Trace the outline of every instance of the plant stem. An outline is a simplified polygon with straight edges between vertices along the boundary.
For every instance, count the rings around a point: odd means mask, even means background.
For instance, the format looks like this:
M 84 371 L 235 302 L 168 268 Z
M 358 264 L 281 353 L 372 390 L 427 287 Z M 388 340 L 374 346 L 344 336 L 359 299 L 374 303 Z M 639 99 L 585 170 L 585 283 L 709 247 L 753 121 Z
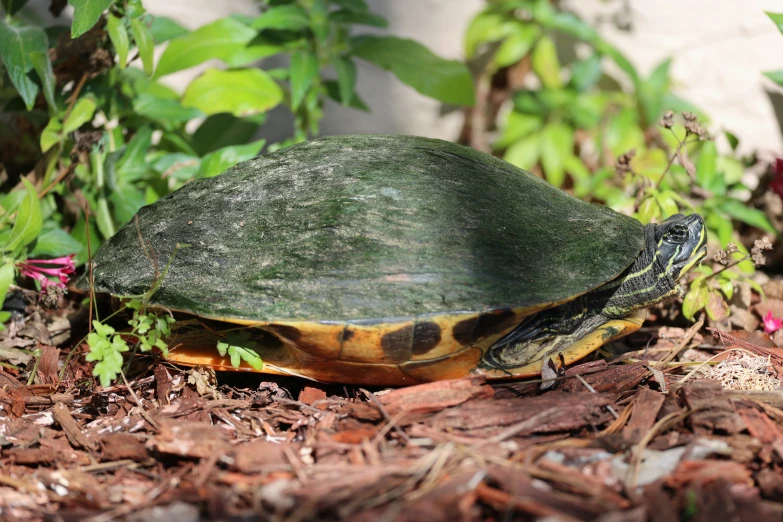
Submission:
M 40 358 L 42 353 L 39 349 L 34 351 L 35 359 L 34 365 L 30 372 L 30 375 L 27 382 L 27 387 L 33 384 L 38 367 L 40 362 Z
M 654 188 L 658 189 L 662 181 L 672 166 L 675 159 L 678 155 L 687 142 L 687 133 L 685 139 L 681 140 L 677 137 L 673 130 L 669 129 L 672 134 L 678 141 L 678 145 L 676 150 L 674 154 L 670 157 L 666 167 L 656 183 Z
M 739 259 L 734 260 L 724 266 L 720 269 L 705 277 L 704 282 L 712 278 L 726 270 L 735 266 L 744 261 L 749 260 L 753 257 L 747 253 L 746 255 Z

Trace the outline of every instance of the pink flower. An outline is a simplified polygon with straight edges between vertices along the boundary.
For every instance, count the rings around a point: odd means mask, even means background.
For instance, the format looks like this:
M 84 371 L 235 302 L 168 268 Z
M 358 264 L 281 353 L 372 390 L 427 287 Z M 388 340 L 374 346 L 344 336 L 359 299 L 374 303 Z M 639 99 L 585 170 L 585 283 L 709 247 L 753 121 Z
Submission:
M 783 319 L 773 317 L 771 309 L 766 315 L 763 320 L 764 324 L 764 333 L 771 334 L 780 329 L 783 324 Z
M 43 290 L 51 285 L 61 288 L 65 288 L 71 274 L 75 273 L 75 267 L 73 263 L 74 254 L 62 257 L 48 260 L 30 259 L 16 264 L 22 275 L 38 280 Z M 38 265 L 56 265 L 58 266 L 47 267 L 35 266 Z M 57 278 L 57 281 L 53 281 L 47 276 L 53 276 Z

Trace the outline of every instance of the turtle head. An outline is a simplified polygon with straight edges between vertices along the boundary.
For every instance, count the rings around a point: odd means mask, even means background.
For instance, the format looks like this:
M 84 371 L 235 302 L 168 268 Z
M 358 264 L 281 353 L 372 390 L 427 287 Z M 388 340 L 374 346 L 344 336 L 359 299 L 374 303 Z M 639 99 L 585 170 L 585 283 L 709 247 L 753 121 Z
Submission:
M 687 215 L 675 214 L 662 223 L 655 226 L 655 237 L 658 253 L 658 261 L 672 281 L 677 281 L 697 263 L 706 256 L 707 250 L 706 246 L 707 236 L 703 218 L 697 214 Z

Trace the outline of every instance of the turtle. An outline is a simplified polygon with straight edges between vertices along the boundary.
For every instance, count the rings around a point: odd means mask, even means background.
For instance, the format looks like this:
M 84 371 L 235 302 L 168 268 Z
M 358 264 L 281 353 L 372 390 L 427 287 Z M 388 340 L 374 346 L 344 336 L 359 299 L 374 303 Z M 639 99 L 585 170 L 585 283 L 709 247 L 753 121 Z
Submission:
M 646 307 L 681 293 L 679 279 L 706 255 L 707 232 L 700 214 L 677 214 L 658 224 L 646 224 L 603 206 L 582 201 L 498 157 L 451 142 L 415 136 L 351 135 L 316 138 L 242 162 L 215 177 L 194 180 L 146 207 L 99 248 L 91 262 L 93 291 L 118 297 L 139 296 L 157 285 L 149 305 L 181 314 L 185 324 L 196 324 L 195 332 L 174 334 L 169 360 L 184 365 L 207 365 L 219 370 L 255 371 L 244 362 L 236 366 L 214 348 L 229 330 L 244 329 L 264 363 L 261 372 L 300 376 L 318 381 L 363 385 L 400 386 L 480 374 L 489 380 L 539 376 L 545 364 L 558 371 L 613 340 L 639 329 L 646 317 Z M 163 278 L 150 257 L 170 264 Z M 75 285 L 83 291 L 89 288 L 86 274 Z

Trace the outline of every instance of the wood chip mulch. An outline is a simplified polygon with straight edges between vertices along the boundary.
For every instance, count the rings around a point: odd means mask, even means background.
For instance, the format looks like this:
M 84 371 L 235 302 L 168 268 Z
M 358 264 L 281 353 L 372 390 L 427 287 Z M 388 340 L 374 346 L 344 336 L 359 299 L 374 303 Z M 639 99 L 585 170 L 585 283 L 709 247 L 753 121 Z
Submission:
M 400 389 L 376 391 L 300 382 L 292 385 L 257 375 L 253 387 L 216 386 L 198 370 L 185 371 L 160 364 L 145 376 L 108 388 L 25 386 L 9 373 L 0 373 L 0 520 L 166 521 L 228 520 L 483 521 L 506 520 L 611 521 L 736 520 L 757 522 L 783 519 L 783 392 L 731 392 L 710 380 L 667 381 L 665 394 L 644 364 L 609 364 L 599 361 L 575 366 L 555 388 L 543 392 L 533 383 L 486 384 L 480 377 L 438 382 Z

